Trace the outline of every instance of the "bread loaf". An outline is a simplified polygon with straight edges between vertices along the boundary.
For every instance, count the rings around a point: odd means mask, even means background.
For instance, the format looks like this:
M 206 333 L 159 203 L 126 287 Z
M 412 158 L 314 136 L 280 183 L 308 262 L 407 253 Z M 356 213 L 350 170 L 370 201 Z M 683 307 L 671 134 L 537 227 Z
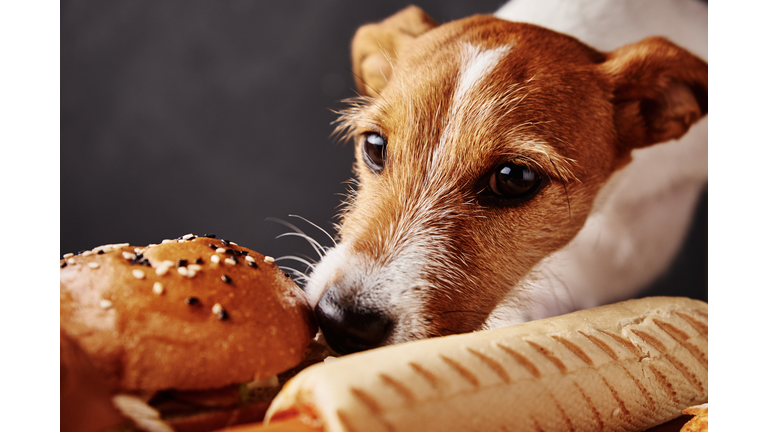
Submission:
M 362 352 L 310 367 L 288 382 L 269 408 L 265 422 L 299 418 L 326 431 L 507 431 L 640 431 L 677 417 L 684 408 L 708 401 L 707 303 L 684 298 L 655 297 L 624 302 L 500 329 L 419 341 Z

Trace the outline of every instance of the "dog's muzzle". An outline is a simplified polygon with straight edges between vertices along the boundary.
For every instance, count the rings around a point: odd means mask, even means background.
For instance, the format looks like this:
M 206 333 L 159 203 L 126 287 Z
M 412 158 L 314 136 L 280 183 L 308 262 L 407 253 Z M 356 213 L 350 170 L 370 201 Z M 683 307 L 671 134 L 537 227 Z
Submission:
M 347 354 L 362 351 L 380 346 L 391 331 L 393 320 L 381 311 L 371 308 L 347 305 L 343 306 L 338 300 L 334 290 L 331 286 L 321 297 L 315 308 L 317 319 L 326 341 L 333 350 L 341 354 Z

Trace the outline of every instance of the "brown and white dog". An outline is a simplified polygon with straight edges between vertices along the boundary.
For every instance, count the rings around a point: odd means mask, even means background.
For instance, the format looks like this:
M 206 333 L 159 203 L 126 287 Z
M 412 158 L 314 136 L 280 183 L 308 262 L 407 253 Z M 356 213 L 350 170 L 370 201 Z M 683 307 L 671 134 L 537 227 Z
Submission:
M 349 198 L 339 228 L 339 241 L 313 269 L 306 287 L 329 345 L 344 353 L 405 341 L 504 326 L 628 298 L 666 269 L 682 242 L 698 197 L 707 180 L 707 110 L 708 85 L 706 4 L 691 0 L 516 0 L 504 6 L 495 16 L 474 16 L 439 26 L 418 7 L 410 7 L 381 22 L 360 27 L 352 43 L 353 69 L 361 96 L 341 115 L 340 128 L 355 141 L 357 188 Z

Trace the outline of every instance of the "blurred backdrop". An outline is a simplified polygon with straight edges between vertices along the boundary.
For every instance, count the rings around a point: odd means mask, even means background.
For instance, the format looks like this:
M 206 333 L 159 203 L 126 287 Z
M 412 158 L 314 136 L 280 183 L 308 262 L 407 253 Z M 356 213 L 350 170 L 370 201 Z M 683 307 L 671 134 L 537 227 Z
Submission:
M 440 23 L 477 13 L 493 13 L 505 0 L 446 1 L 442 0 L 360 2 L 348 0 L 266 1 L 111 0 L 106 2 L 61 0 L 61 222 L 60 253 L 75 252 L 108 243 L 129 242 L 140 246 L 189 233 L 213 233 L 276 258 L 288 255 L 317 257 L 306 242 L 296 237 L 275 238 L 291 230 L 269 218 L 291 222 L 326 246 L 332 241 L 315 227 L 291 215 L 300 215 L 333 235 L 334 218 L 351 176 L 352 146 L 332 140 L 334 110 L 345 107 L 341 100 L 355 95 L 349 60 L 349 43 L 358 26 L 385 18 L 411 3 L 416 3 Z M 644 294 L 671 294 L 707 299 L 707 198 L 705 192 L 684 250 L 668 273 Z M 282 263 L 304 271 L 304 267 L 287 261 Z

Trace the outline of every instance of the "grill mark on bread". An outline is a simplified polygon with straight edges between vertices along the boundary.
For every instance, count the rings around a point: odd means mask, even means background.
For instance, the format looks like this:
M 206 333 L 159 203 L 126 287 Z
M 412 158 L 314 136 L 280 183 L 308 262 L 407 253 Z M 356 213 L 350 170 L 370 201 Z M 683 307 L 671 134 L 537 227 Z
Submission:
M 375 415 L 379 415 L 381 412 L 381 408 L 376 399 L 367 393 L 360 389 L 353 387 L 350 390 L 355 397 L 362 403 Z
M 563 362 L 555 355 L 546 348 L 531 341 L 528 340 L 524 341 L 535 349 L 557 367 L 559 371 L 563 374 L 567 373 L 567 368 Z
M 579 333 L 586 337 L 587 339 L 603 351 L 613 360 L 618 360 L 618 357 L 614 350 L 604 342 L 595 336 L 589 335 L 583 332 L 579 331 Z
M 559 336 L 550 336 L 554 339 L 560 343 L 573 353 L 583 361 L 589 366 L 594 366 L 592 359 L 578 346 L 569 340 Z
M 415 402 L 416 398 L 412 390 L 404 384 L 388 375 L 381 372 L 380 377 L 384 383 L 394 389 L 406 402 L 411 403 Z
M 352 426 L 351 422 L 347 416 L 341 409 L 337 409 L 336 413 L 341 423 L 343 424 L 345 429 L 350 432 L 357 432 L 357 430 Z
M 675 389 L 667 378 L 662 372 L 652 365 L 649 365 L 649 368 L 660 383 L 662 388 L 666 394 L 670 397 L 675 404 L 679 403 Z
M 680 371 L 689 383 L 695 387 L 698 391 L 703 393 L 704 389 L 702 384 L 690 371 L 688 367 L 670 353 L 667 350 L 667 349 L 660 341 L 649 334 L 640 330 L 635 329 L 631 329 L 631 331 L 661 353 L 667 361 L 679 371 Z
M 582 396 L 586 403 L 590 409 L 597 424 L 598 428 L 598 432 L 602 432 L 604 429 L 604 424 L 600 416 L 598 411 L 593 403 L 591 399 L 581 387 L 575 382 L 572 382 Z
M 655 401 L 650 393 L 642 384 L 639 380 L 635 378 L 623 364 L 620 364 L 621 367 L 630 379 L 631 379 L 641 392 L 648 403 L 650 410 L 654 410 L 656 405 Z
M 550 396 L 555 404 L 555 405 L 562 417 L 566 424 L 568 428 L 568 432 L 575 432 L 575 430 L 572 423 L 570 418 L 554 396 L 554 395 L 550 393 Z
M 545 432 L 534 418 L 529 416 L 529 418 L 532 422 L 535 428 L 536 432 Z
M 498 362 L 490 357 L 482 353 L 471 348 L 466 348 L 469 352 L 478 358 L 495 373 L 500 377 L 505 384 L 511 384 L 511 379 L 509 375 L 502 365 Z
M 706 354 L 702 353 L 696 346 L 687 341 L 690 340 L 690 336 L 670 323 L 665 322 L 658 319 L 653 319 L 654 323 L 671 337 L 677 341 L 680 345 L 690 352 L 705 369 L 708 370 L 708 360 Z
M 374 397 L 360 389 L 352 387 L 351 390 L 352 394 L 356 396 L 371 412 L 377 418 L 379 422 L 385 426 L 388 431 L 395 431 L 394 427 L 382 417 L 382 411 L 381 407 Z M 351 423 L 348 418 L 341 420 L 350 430 L 355 430 L 351 427 Z M 336 414 L 341 414 L 339 409 Z
M 708 337 L 708 325 L 697 320 L 693 316 L 677 311 L 673 312 L 684 320 L 701 336 Z
M 455 360 L 441 354 L 440 358 L 453 369 L 463 378 L 468 382 L 475 388 L 479 387 L 479 379 L 469 370 L 463 366 Z
M 427 380 L 427 381 L 433 388 L 437 390 L 440 386 L 440 382 L 439 378 L 418 364 L 413 362 L 409 362 L 409 366 L 418 374 Z
M 358 429 L 355 428 L 346 413 L 344 413 L 341 409 L 337 409 L 336 413 L 340 421 L 344 426 L 347 431 L 352 432 L 358 432 Z M 396 429 L 388 422 L 380 416 L 377 415 L 377 418 L 381 424 L 385 426 L 386 430 L 390 432 L 395 432 Z
M 609 384 L 607 380 L 604 376 L 600 375 L 601 378 L 618 404 L 621 411 L 625 416 L 629 416 L 630 413 L 626 407 L 625 402 L 621 398 L 617 391 Z
M 638 358 L 643 358 L 644 356 L 643 352 L 630 340 L 616 334 L 599 329 L 597 330 L 604 334 L 605 334 L 613 339 L 625 347 L 633 354 Z
M 496 345 L 512 357 L 515 361 L 526 369 L 530 373 L 536 378 L 540 378 L 541 374 L 540 372 L 533 362 L 532 362 L 524 356 L 511 348 L 497 342 Z

